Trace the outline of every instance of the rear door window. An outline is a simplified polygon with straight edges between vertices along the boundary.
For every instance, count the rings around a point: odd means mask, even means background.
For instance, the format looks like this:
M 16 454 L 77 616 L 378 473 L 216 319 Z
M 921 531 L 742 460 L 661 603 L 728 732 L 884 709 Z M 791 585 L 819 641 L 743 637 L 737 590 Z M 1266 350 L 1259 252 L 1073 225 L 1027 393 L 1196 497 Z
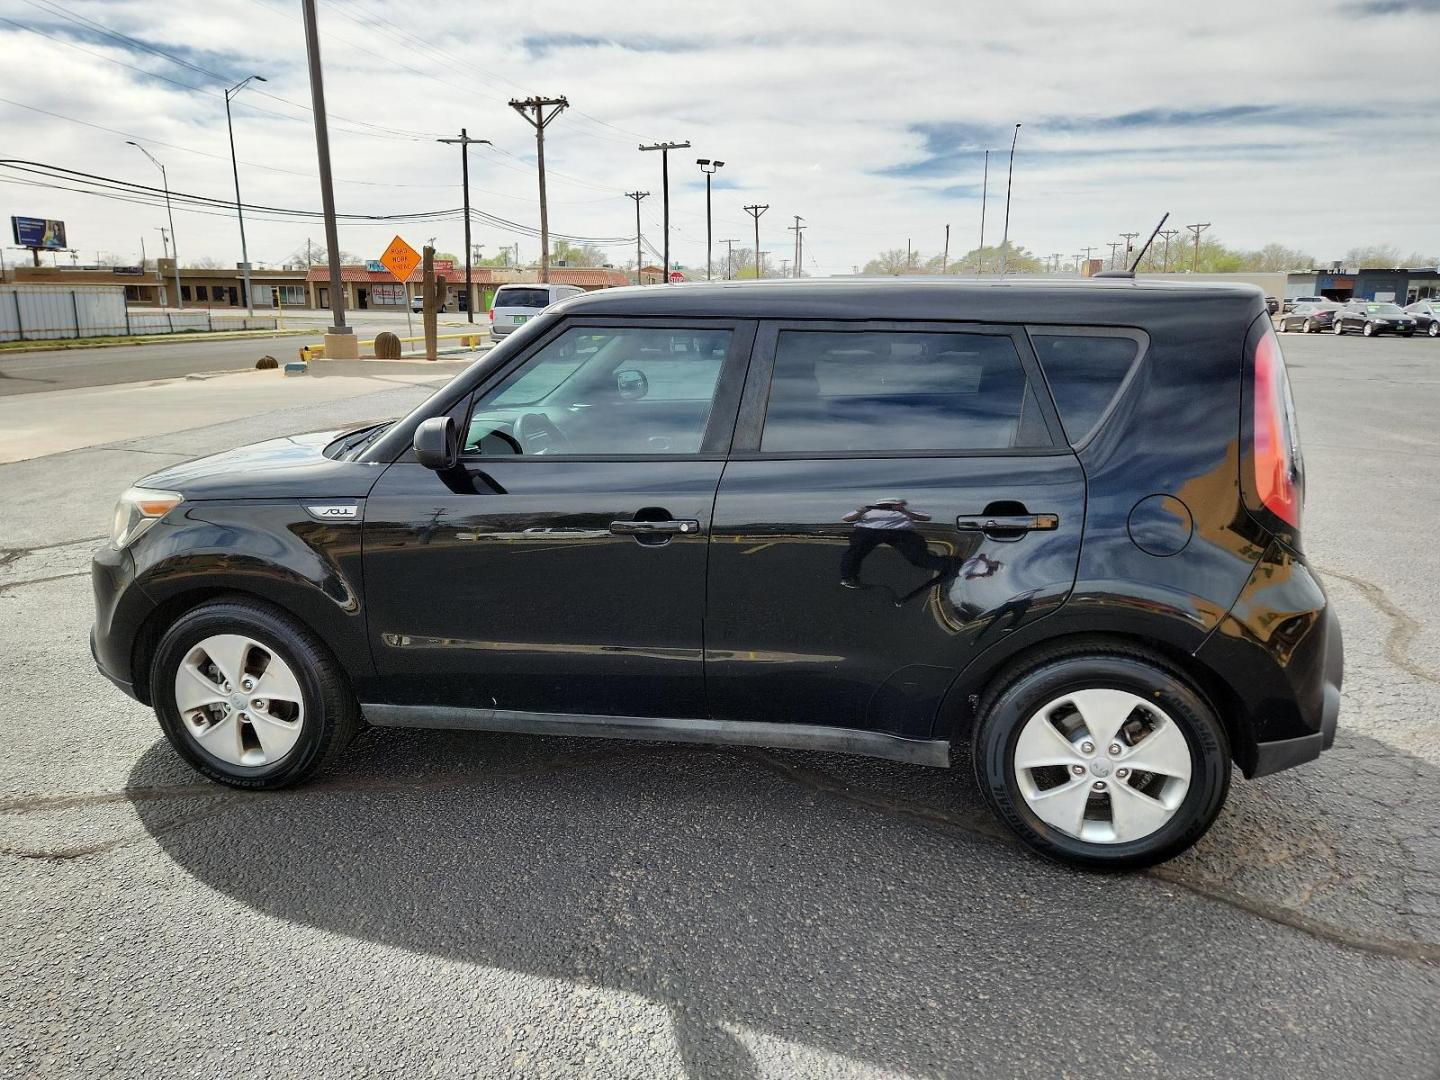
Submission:
M 542 288 L 502 288 L 497 293 L 493 306 L 497 308 L 523 308 L 540 309 L 546 307 L 551 302 L 548 289 Z
M 958 451 L 1050 446 L 1049 433 L 1013 339 L 1005 335 L 892 331 L 828 331 L 784 330 L 778 334 L 773 375 L 760 445 L 761 452 L 823 452 Z
M 1114 400 L 1139 356 L 1142 343 L 1135 337 L 1126 335 L 1082 334 L 1046 331 L 1032 334 L 1032 342 L 1053 396 L 1068 439 L 1072 444 L 1083 442 L 1095 428 Z

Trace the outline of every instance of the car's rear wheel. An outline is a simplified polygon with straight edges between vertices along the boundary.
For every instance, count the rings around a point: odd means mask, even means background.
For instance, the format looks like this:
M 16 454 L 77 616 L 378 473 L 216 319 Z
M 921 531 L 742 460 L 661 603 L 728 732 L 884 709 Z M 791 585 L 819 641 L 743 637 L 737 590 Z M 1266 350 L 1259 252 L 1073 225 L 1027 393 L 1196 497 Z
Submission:
M 1313 332 L 1313 325 L 1311 319 L 1307 319 L 1303 322 L 1302 329 L 1304 333 L 1309 334 Z
M 1431 322 L 1428 329 L 1428 336 L 1433 337 L 1440 337 L 1440 319 L 1436 319 Z
M 1345 330 L 1343 321 L 1337 317 L 1332 323 L 1331 330 L 1332 334 L 1339 336 L 1344 334 Z
M 338 664 L 314 635 L 271 605 L 245 597 L 209 602 L 182 615 L 165 633 L 156 648 L 151 675 L 155 709 L 163 730 L 176 751 L 206 777 L 237 787 L 261 789 L 282 787 L 307 779 L 348 745 L 359 728 L 359 711 Z
M 1362 335 L 1366 337 L 1374 337 L 1375 331 L 1374 323 L 1366 322 L 1362 329 Z
M 1158 863 L 1188 848 L 1210 827 L 1224 802 L 1230 781 L 1230 754 L 1225 732 L 1214 711 L 1177 670 L 1144 650 L 1114 644 L 1060 648 L 985 695 L 975 735 L 975 763 L 982 791 L 991 808 L 1027 845 L 1054 859 L 1094 869 L 1131 869 Z

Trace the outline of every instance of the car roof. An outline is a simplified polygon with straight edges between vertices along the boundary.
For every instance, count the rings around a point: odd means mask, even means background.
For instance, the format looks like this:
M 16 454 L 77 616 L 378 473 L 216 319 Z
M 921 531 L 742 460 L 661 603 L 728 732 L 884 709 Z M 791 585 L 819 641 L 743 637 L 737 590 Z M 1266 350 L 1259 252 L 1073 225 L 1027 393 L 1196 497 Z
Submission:
M 1235 308 L 1240 313 L 1263 306 L 1263 292 L 1252 284 L 1133 279 L 864 277 L 859 278 L 744 281 L 617 287 L 568 298 L 558 310 L 570 315 L 660 316 L 673 315 L 722 318 L 779 318 L 1022 322 L 1037 323 L 1093 320 L 1114 323 L 1136 322 L 1142 312 L 1157 312 L 1162 308 L 1193 309 L 1198 300 Z

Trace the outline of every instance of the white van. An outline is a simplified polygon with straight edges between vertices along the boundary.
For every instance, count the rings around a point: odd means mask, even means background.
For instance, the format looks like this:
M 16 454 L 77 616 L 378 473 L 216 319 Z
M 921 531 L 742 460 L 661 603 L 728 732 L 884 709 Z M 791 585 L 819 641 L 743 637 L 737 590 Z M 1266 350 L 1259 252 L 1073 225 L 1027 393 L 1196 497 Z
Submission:
M 584 290 L 578 287 L 569 285 L 535 283 L 531 284 L 502 284 L 495 293 L 490 311 L 491 332 L 492 338 L 498 340 L 550 305 L 564 299 L 581 294 Z

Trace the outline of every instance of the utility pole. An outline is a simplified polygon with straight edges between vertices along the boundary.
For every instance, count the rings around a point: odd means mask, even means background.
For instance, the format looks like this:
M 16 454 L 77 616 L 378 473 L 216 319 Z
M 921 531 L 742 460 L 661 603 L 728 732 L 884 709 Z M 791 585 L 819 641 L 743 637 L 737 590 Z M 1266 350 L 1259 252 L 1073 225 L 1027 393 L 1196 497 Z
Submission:
M 946 274 L 948 262 L 948 252 L 950 240 L 950 224 L 945 224 L 945 239 L 942 257 L 942 265 L 941 272 L 942 276 Z
M 1164 247 L 1162 273 L 1168 273 L 1169 254 L 1169 250 L 1171 239 L 1176 236 L 1180 230 L 1176 229 L 1170 229 L 1168 230 L 1161 230 L 1160 234 L 1164 240 Z
M 668 153 L 671 149 L 689 148 L 692 144 L 688 141 L 683 142 L 667 142 L 650 145 L 639 145 L 639 151 L 661 151 L 662 157 L 663 244 L 664 282 L 668 284 L 670 275 L 669 216 Z
M 358 343 L 351 328 L 345 323 L 345 297 L 341 269 L 341 255 L 336 220 L 325 102 L 315 0 L 303 0 L 304 18 L 312 102 L 328 260 L 330 305 L 332 314 L 332 324 L 325 336 L 326 356 L 351 359 L 358 357 Z
M 789 276 L 790 258 L 783 258 L 779 261 L 781 262 L 780 275 L 783 278 Z
M 236 205 L 242 248 L 243 281 L 248 314 L 253 317 L 254 311 L 251 290 L 250 269 L 246 244 L 236 156 L 230 105 L 231 100 L 252 81 L 267 82 L 263 76 L 253 74 L 224 91 L 229 141 L 232 159 L 232 170 L 236 195 Z M 314 20 L 313 0 L 305 0 L 307 42 L 312 35 Z M 312 86 L 318 67 L 318 41 L 312 52 Z M 323 115 L 317 113 L 315 121 L 318 135 L 324 128 Z M 325 155 L 328 166 L 328 140 Z
M 1063 253 L 1053 253 L 1053 258 L 1055 261 L 1055 266 L 1054 273 L 1059 274 L 1061 269 L 1062 261 L 1064 257 Z
M 648 197 L 650 192 L 625 192 L 626 197 L 632 199 L 635 205 L 636 227 L 636 286 L 643 284 L 641 271 L 642 261 L 640 203 L 643 198 Z
M 178 238 L 175 232 L 166 168 L 138 142 L 127 140 L 127 144 L 137 148 L 160 170 L 164 189 L 171 244 L 173 249 L 175 293 L 175 307 L 183 308 L 181 289 L 178 249 Z
M 472 260 L 471 223 L 468 177 L 468 147 L 471 143 L 493 145 L 488 139 L 472 139 L 468 136 L 467 129 L 462 127 L 459 138 L 440 138 L 437 142 L 448 144 L 458 144 L 462 146 L 462 173 L 464 220 L 464 239 L 466 255 L 465 277 L 467 322 L 474 323 L 474 302 L 471 264 Z
M 795 233 L 794 261 L 794 276 L 798 279 L 801 275 L 803 256 L 803 231 L 806 226 L 801 225 L 803 218 L 799 215 L 794 215 L 795 224 L 786 229 Z
M 905 267 L 906 274 L 910 274 L 912 267 L 912 251 L 911 240 L 907 237 L 907 251 Z
M 762 205 L 747 205 L 743 209 L 752 216 L 754 223 L 756 274 L 756 280 L 760 279 L 762 270 L 762 254 L 760 247 L 758 222 L 760 217 L 770 208 L 768 204 Z
M 1081 260 L 1085 257 L 1083 253 L 1077 253 L 1072 256 L 1074 260 L 1074 272 L 1077 277 L 1081 276 Z
M 1110 250 L 1110 257 L 1107 269 L 1113 270 L 1116 266 L 1116 257 L 1118 248 L 1122 246 L 1120 241 L 1108 242 Z
M 1007 188 L 1004 230 L 1002 238 L 1000 261 L 1000 274 L 1005 274 L 1008 254 L 1008 228 L 1010 216 L 1011 192 L 1013 177 L 1013 165 L 1016 145 L 1021 124 L 1016 123 L 1009 158 L 1009 170 L 1007 176 Z
M 537 146 L 537 159 L 541 228 L 541 283 L 549 283 L 548 214 L 544 159 L 544 133 L 546 126 L 568 106 L 568 100 L 563 96 L 555 98 L 544 98 L 534 96 L 524 99 L 511 99 L 509 103 L 535 130 Z M 527 110 L 534 110 L 533 119 Z
M 1192 263 L 1192 273 L 1198 269 L 1198 261 L 1200 245 L 1200 236 L 1202 232 L 1210 227 L 1211 223 L 1197 223 L 1183 226 L 1194 233 L 1194 259 Z
M 979 245 L 977 249 L 977 274 L 984 274 L 983 257 L 986 209 L 988 193 L 988 161 L 990 150 L 986 149 L 984 153 L 984 171 L 982 183 L 982 212 L 981 217 Z
M 731 281 L 733 273 L 733 244 L 744 242 L 736 239 L 726 239 L 718 241 L 727 245 L 727 255 L 725 279 Z
M 724 161 L 705 159 L 697 159 L 697 163 L 706 177 L 706 207 L 707 241 L 706 247 L 707 255 L 707 281 L 712 280 L 711 255 L 713 243 L 712 238 L 711 189 L 711 178 L 718 169 L 724 166 Z
M 1129 257 L 1133 249 L 1133 239 L 1141 234 L 1137 232 L 1122 232 L 1118 234 L 1124 241 L 1124 249 L 1126 253 L 1125 259 L 1121 265 L 1121 269 L 1127 268 L 1130 260 Z

